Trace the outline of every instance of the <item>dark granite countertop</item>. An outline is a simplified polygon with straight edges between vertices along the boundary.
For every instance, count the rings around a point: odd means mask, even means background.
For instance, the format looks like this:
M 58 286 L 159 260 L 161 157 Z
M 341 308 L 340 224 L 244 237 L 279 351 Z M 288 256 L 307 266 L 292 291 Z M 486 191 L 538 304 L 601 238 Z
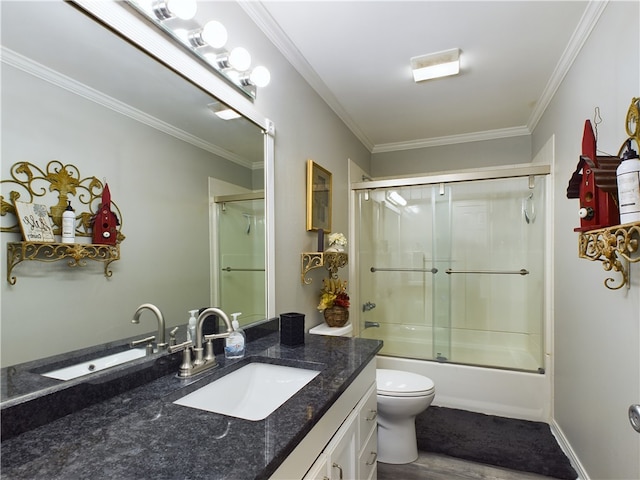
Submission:
M 278 333 L 273 333 L 247 344 L 247 356 L 242 360 L 226 360 L 218 354 L 221 367 L 189 379 L 176 378 L 175 354 L 161 359 L 162 365 L 171 364 L 171 373 L 89 406 L 3 441 L 1 445 L 1 474 L 3 479 L 128 479 L 239 479 L 268 478 L 286 458 L 381 348 L 380 341 L 352 338 L 305 335 L 305 345 L 294 347 L 280 345 Z M 251 421 L 198 410 L 173 404 L 176 399 L 213 381 L 227 373 L 253 361 L 274 363 L 320 370 L 320 374 L 289 400 L 264 420 Z M 66 390 L 69 395 L 81 395 L 82 391 Z

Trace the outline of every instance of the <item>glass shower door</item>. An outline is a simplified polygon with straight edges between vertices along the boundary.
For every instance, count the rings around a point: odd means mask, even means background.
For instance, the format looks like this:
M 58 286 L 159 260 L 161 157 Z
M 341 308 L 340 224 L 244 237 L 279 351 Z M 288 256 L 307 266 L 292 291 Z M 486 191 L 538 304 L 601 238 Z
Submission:
M 515 177 L 428 185 L 385 187 L 356 192 L 359 209 L 355 220 L 358 233 L 357 266 L 358 310 L 360 336 L 384 340 L 382 355 L 540 372 L 544 365 L 544 258 L 545 222 L 544 215 L 545 177 Z
M 243 324 L 254 322 L 266 318 L 265 277 L 265 227 L 264 202 L 261 198 L 253 200 L 245 200 L 227 201 L 216 204 L 217 214 L 217 256 L 220 269 L 218 276 L 218 291 L 219 305 L 226 313 L 242 312 L 241 319 Z
M 384 339 L 383 354 L 423 359 L 432 357 L 432 282 L 433 276 L 431 186 L 372 190 L 358 193 L 359 214 L 356 219 L 356 226 L 359 233 L 358 250 L 358 296 L 361 301 L 360 310 L 360 335 L 364 338 Z

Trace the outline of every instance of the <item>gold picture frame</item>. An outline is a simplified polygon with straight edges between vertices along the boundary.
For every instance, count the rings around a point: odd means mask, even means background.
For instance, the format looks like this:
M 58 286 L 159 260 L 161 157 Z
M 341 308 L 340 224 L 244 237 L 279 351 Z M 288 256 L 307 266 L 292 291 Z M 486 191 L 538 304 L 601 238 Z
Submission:
M 321 229 L 326 233 L 331 231 L 332 199 L 332 174 L 309 158 L 307 161 L 307 208 L 306 225 L 307 231 L 317 231 Z

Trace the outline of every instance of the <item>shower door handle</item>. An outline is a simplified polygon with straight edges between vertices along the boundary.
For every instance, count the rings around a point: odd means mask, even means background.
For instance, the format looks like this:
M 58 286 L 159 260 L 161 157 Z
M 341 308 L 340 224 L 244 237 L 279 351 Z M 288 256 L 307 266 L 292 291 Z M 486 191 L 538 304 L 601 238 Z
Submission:
M 519 270 L 454 270 L 450 268 L 445 271 L 445 273 L 450 274 L 507 274 L 520 275 L 524 276 L 529 274 L 530 272 L 524 268 Z

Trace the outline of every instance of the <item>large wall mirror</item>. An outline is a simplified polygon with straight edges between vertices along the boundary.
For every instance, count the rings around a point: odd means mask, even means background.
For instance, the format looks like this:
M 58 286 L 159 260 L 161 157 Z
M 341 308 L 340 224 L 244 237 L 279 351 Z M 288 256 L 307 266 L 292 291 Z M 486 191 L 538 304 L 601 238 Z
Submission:
M 268 121 L 244 104 L 232 108 L 245 115 L 232 120 L 222 120 L 212 112 L 221 103 L 233 103 L 235 93 L 223 89 L 217 95 L 215 78 L 199 83 L 171 62 L 182 62 L 200 73 L 201 67 L 182 52 L 163 58 L 163 51 L 172 52 L 172 44 L 161 35 L 144 34 L 159 47 L 151 55 L 118 32 L 117 26 L 106 26 L 77 5 L 62 1 L 1 2 L 2 62 L 2 180 L 9 178 L 11 165 L 24 160 L 43 168 L 52 160 L 76 166 L 83 175 L 108 181 L 112 197 L 122 212 L 121 260 L 112 264 L 113 277 L 105 278 L 102 267 L 89 261 L 86 267 L 68 267 L 64 261 L 54 263 L 24 262 L 15 267 L 16 285 L 6 282 L 6 242 L 21 241 L 21 234 L 2 232 L 1 349 L 3 367 L 155 331 L 157 326 L 153 317 L 142 317 L 139 326 L 131 323 L 132 314 L 141 303 L 154 303 L 163 313 L 168 326 L 187 324 L 189 310 L 216 304 L 230 313 L 240 310 L 243 325 L 274 316 L 273 255 L 273 139 Z M 125 29 L 140 33 L 135 17 L 115 2 L 92 2 L 99 8 L 113 8 Z M 5 184 L 1 193 L 7 199 Z

